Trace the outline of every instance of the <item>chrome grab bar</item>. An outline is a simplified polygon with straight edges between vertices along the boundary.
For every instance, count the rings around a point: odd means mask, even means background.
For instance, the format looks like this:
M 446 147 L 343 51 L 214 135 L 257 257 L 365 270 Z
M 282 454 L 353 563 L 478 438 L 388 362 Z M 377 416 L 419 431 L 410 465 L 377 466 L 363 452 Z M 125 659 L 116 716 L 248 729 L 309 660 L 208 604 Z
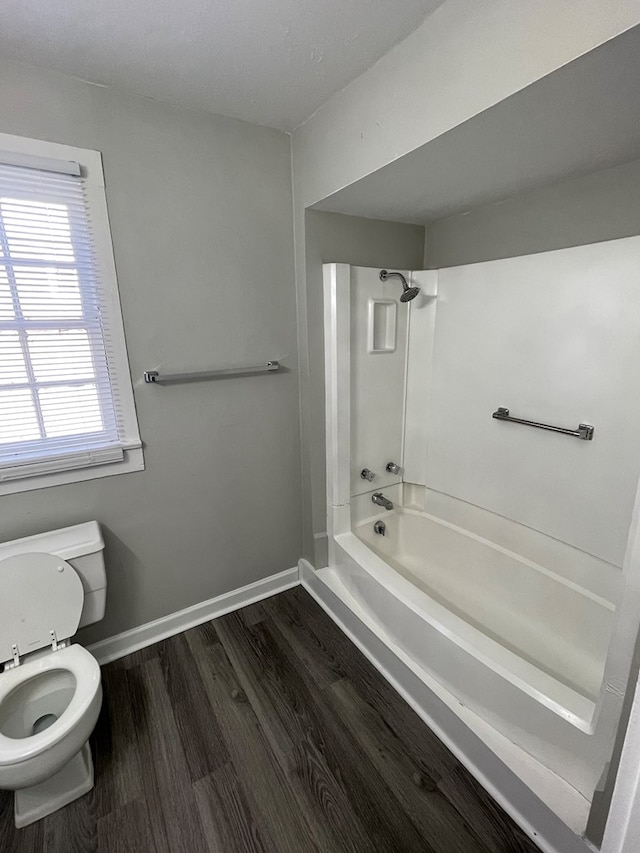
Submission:
M 500 407 L 493 413 L 492 417 L 496 419 L 525 425 L 571 436 L 588 441 L 592 440 L 594 435 L 594 428 L 592 425 L 580 423 L 577 430 L 569 429 L 533 421 L 514 417 L 510 415 L 508 408 Z
M 173 383 L 212 379 L 237 375 L 244 375 L 258 373 L 276 372 L 280 370 L 280 363 L 276 359 L 263 364 L 229 368 L 224 368 L 213 370 L 187 373 L 171 374 L 161 374 L 156 371 L 144 371 L 144 382 L 150 384 L 168 384 Z

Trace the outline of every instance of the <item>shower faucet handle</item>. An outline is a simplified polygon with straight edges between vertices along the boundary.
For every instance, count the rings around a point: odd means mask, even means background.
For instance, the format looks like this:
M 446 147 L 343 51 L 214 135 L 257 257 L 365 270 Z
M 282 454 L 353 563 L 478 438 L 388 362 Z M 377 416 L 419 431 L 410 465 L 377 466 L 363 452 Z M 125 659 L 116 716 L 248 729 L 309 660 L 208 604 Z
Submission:
M 364 468 L 360 473 L 361 478 L 370 482 L 375 478 L 375 473 L 368 469 L 369 468 Z
M 395 475 L 399 474 L 401 469 L 399 465 L 393 462 L 389 462 L 386 466 L 386 471 L 391 474 Z

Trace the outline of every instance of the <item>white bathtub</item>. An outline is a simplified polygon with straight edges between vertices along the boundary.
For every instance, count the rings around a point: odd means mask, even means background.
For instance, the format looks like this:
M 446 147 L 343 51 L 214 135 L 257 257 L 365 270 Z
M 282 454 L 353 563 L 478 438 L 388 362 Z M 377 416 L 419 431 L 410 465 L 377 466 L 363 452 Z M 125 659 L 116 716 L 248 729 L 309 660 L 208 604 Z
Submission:
M 368 621 L 415 672 L 429 675 L 460 704 L 467 707 L 518 746 L 590 799 L 608 756 L 608 739 L 595 736 L 606 656 L 615 610 L 612 601 L 575 581 L 580 572 L 569 566 L 562 574 L 469 531 L 424 512 L 402 509 L 386 512 L 355 525 L 352 531 L 335 536 L 330 574 L 335 591 Z M 376 518 L 385 522 L 387 535 L 377 535 L 372 527 Z

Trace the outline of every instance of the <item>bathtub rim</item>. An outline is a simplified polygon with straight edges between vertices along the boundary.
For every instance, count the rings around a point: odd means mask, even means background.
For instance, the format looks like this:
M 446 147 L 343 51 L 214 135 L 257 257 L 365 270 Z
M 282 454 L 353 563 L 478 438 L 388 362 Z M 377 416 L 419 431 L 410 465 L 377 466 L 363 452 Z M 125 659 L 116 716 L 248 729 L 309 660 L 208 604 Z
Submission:
M 589 699 L 527 661 L 489 637 L 422 591 L 401 575 L 380 557 L 352 531 L 334 535 L 335 543 L 363 569 L 414 613 L 426 621 L 463 651 L 493 670 L 515 687 L 571 725 L 588 735 L 594 734 L 599 714 L 603 685 L 597 700 Z M 565 695 L 569 701 L 565 704 L 553 695 L 558 692 Z

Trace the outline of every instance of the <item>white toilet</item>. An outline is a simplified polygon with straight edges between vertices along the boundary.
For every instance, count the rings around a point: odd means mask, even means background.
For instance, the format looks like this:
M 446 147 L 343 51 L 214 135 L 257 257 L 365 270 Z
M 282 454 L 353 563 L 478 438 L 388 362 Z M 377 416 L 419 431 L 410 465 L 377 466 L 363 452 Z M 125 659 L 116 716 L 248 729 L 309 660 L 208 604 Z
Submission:
M 19 829 L 61 808 L 93 788 L 93 766 L 88 739 L 97 721 L 102 701 L 101 676 L 98 662 L 84 647 L 70 643 L 78 628 L 103 619 L 106 597 L 106 576 L 103 555 L 104 544 L 97 521 L 0 544 L 0 662 L 5 668 L 0 674 L 0 789 L 15 790 L 15 823 Z

